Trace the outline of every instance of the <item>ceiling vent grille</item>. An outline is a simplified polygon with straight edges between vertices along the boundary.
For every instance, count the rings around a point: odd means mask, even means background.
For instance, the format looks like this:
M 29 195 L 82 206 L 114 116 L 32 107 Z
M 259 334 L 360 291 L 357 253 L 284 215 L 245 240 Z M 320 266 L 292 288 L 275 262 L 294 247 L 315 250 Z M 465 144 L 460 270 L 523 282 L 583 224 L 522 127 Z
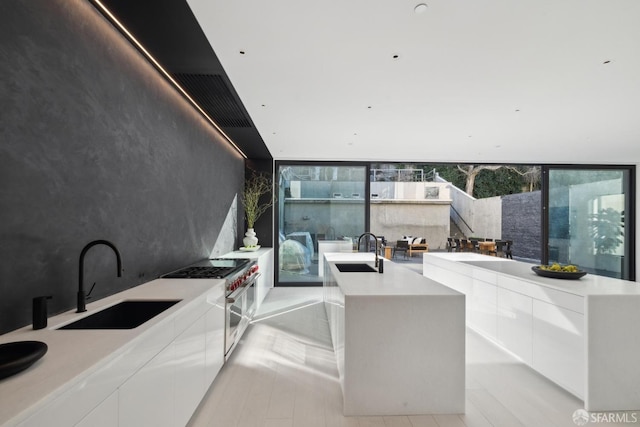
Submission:
M 216 123 L 223 128 L 227 127 L 250 128 L 251 124 L 240 105 L 238 105 L 231 92 L 220 75 L 196 74 L 176 73 L 171 75 Z

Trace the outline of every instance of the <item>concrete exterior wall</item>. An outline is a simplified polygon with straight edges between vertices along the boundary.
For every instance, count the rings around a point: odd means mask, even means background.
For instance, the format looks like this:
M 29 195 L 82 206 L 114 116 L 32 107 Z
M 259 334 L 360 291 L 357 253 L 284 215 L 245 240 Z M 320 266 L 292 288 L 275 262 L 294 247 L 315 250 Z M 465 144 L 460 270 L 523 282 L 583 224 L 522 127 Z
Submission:
M 385 236 L 388 242 L 392 243 L 406 235 L 410 235 L 414 237 L 425 237 L 429 245 L 430 250 L 442 249 L 446 248 L 446 240 L 449 235 L 449 223 L 450 206 L 448 202 L 406 201 L 381 201 L 371 200 L 371 206 L 370 217 L 371 231 L 379 236 Z
M 343 237 L 356 238 L 364 232 L 364 199 L 357 200 L 353 199 L 338 200 L 320 199 L 287 199 L 284 204 L 284 236 L 292 232 L 307 231 L 315 241 L 317 234 L 320 238 L 331 239 Z
M 97 283 L 92 295 L 95 300 L 135 286 L 194 261 L 233 250 L 241 240 L 236 226 L 243 216 L 236 199 L 244 180 L 244 161 L 93 6 L 85 0 L 5 0 L 0 3 L 0 303 L 0 334 L 31 323 L 31 298 L 51 294 L 50 313 L 58 313 L 75 307 L 78 284 L 78 258 L 83 247 L 93 239 L 111 240 L 121 251 L 124 271 L 121 278 L 116 278 L 115 256 L 107 247 L 92 247 L 85 260 L 85 283 Z
M 474 203 L 476 199 L 466 193 L 453 185 L 450 185 L 451 203 L 452 210 L 451 217 L 463 233 L 468 237 L 474 235 L 476 231 L 473 229 L 474 215 Z
M 467 237 L 479 237 L 497 239 L 502 239 L 502 207 L 501 196 L 474 200 L 472 222 L 473 234 Z

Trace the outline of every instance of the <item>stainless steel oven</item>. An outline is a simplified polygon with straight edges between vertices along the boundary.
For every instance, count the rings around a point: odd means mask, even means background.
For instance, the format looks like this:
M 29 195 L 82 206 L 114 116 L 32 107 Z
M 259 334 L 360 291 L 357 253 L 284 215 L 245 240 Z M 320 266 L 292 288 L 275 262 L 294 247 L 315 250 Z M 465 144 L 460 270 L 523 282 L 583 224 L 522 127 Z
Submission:
M 164 275 L 163 278 L 186 279 L 225 279 L 226 293 L 226 319 L 225 360 L 229 357 L 251 320 L 256 310 L 256 281 L 260 275 L 256 260 L 241 258 L 211 258 L 183 268 Z
M 228 358 L 240 339 L 245 330 L 248 326 L 255 313 L 256 307 L 256 281 L 260 275 L 257 271 L 257 265 L 252 267 L 253 273 L 243 279 L 242 283 L 233 290 L 226 298 L 226 328 L 225 351 L 225 360 Z

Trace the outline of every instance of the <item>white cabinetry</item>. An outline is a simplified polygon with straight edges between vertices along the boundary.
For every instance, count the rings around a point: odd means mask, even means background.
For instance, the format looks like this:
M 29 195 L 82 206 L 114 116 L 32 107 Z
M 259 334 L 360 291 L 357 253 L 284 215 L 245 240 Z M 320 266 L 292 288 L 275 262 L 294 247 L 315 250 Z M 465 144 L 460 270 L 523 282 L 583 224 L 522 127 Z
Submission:
M 584 319 L 583 315 L 561 307 L 533 299 L 533 360 L 532 367 L 579 397 L 584 398 L 585 351 L 584 346 Z
M 173 328 L 182 329 L 186 327 L 174 340 L 133 376 L 120 388 L 120 427 L 148 425 L 169 427 L 186 425 L 213 380 L 222 366 L 224 358 L 224 288 L 221 286 L 207 295 L 205 304 L 199 304 L 183 316 L 177 318 L 171 328 L 166 328 L 165 333 L 175 335 Z M 203 314 L 190 324 L 193 314 L 200 314 L 205 309 Z
M 529 365 L 532 363 L 532 298 L 521 294 L 500 288 L 497 288 L 497 333 L 496 342 Z
M 206 335 L 205 342 L 206 342 L 205 375 L 205 384 L 211 384 L 224 364 L 225 340 L 225 305 L 224 294 L 218 295 L 210 295 L 211 299 L 209 302 L 212 307 L 206 314 L 206 327 L 205 331 Z
M 110 396 L 94 409 L 75 426 L 77 427 L 119 427 L 118 422 L 118 392 L 116 391 L 110 395 Z
M 224 331 L 225 323 L 224 302 L 225 284 L 221 281 L 206 293 L 196 298 L 171 316 L 164 319 L 139 336 L 127 346 L 119 350 L 118 354 L 54 399 L 46 406 L 19 425 L 38 427 L 45 425 L 66 426 L 90 426 L 137 427 L 145 425 L 174 427 L 186 425 L 213 380 L 222 366 L 224 359 Z
M 119 388 L 119 427 L 138 427 L 144 425 L 152 425 L 158 427 L 170 427 L 174 425 L 174 401 L 175 345 L 171 343 Z
M 581 398 L 585 397 L 585 349 L 584 316 L 579 312 L 585 303 L 583 297 L 551 289 L 478 266 L 451 261 L 425 254 L 423 275 L 440 282 L 466 295 L 467 326 L 494 342 L 542 374 Z
M 473 288 L 471 297 L 469 298 L 471 306 L 471 316 L 469 320 L 471 326 L 483 335 L 492 340 L 496 340 L 497 320 L 497 289 L 495 285 L 477 279 L 473 279 Z
M 205 368 L 206 352 L 205 331 L 206 317 L 202 316 L 175 340 L 175 364 L 176 368 L 175 379 L 175 404 L 176 426 L 181 426 L 186 424 L 200 402 L 209 384 L 205 385 Z

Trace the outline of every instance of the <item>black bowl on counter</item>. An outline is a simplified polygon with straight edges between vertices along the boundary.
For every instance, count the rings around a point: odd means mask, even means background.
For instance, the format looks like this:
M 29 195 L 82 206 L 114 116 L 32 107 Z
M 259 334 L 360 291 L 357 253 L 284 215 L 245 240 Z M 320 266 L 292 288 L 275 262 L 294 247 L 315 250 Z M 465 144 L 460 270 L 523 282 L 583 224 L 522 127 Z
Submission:
M 559 271 L 543 269 L 539 266 L 534 266 L 530 268 L 538 275 L 544 277 L 560 279 L 572 280 L 576 280 L 582 277 L 588 273 L 582 270 L 574 271 L 576 272 Z
M 46 354 L 48 347 L 45 343 L 38 341 L 20 341 L 0 344 L 0 380 L 18 373 L 26 369 Z

